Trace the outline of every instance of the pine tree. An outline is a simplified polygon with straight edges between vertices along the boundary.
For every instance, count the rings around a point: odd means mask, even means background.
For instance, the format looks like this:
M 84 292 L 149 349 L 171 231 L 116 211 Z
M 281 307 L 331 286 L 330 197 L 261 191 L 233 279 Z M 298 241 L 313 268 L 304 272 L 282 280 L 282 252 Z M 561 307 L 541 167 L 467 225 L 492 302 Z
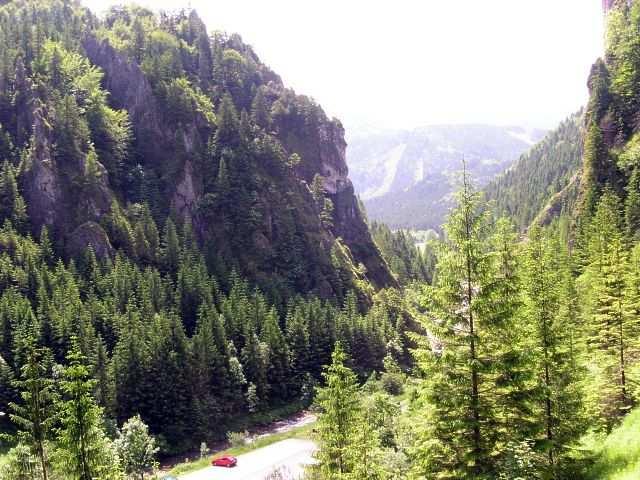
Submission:
M 5 432 L 11 432 L 13 427 L 8 417 L 8 413 L 4 410 L 13 403 L 17 403 L 19 400 L 19 393 L 16 388 L 15 377 L 12 367 L 8 364 L 4 358 L 0 354 L 0 410 L 0 431 Z
M 590 318 L 590 344 L 593 349 L 597 364 L 603 375 L 603 383 L 599 389 L 599 416 L 608 430 L 614 426 L 617 417 L 627 412 L 632 403 L 627 383 L 626 372 L 628 361 L 626 354 L 633 337 L 629 337 L 628 318 L 624 313 L 624 299 L 625 287 L 624 280 L 627 275 L 628 261 L 622 230 L 619 199 L 611 190 L 605 190 L 597 206 L 591 223 L 589 253 L 590 263 L 587 272 L 591 288 L 591 294 L 589 314 Z
M 289 360 L 290 354 L 289 349 L 279 325 L 277 311 L 273 307 L 266 317 L 260 332 L 260 340 L 268 349 L 268 353 L 267 382 L 270 387 L 271 395 L 274 399 L 283 400 L 287 399 L 287 382 L 290 372 L 290 367 Z
M 187 339 L 180 319 L 175 315 L 156 315 L 153 321 L 153 327 L 149 334 L 149 367 L 142 385 L 142 390 L 149 403 L 144 410 L 137 410 L 144 414 L 145 420 L 154 432 L 161 432 L 168 438 L 172 438 L 175 443 L 179 445 L 190 437 L 192 426 L 190 420 L 193 402 L 191 395 L 190 380 L 185 373 L 189 371 L 189 352 Z
M 309 331 L 300 309 L 291 305 L 287 314 L 286 323 L 286 337 L 288 346 L 291 353 L 291 371 L 290 382 L 292 389 L 292 393 L 298 393 L 302 387 L 304 380 L 305 374 L 308 370 L 309 362 Z
M 623 327 L 623 334 L 627 336 L 628 341 L 625 354 L 626 360 L 631 368 L 624 370 L 629 379 L 628 382 L 631 386 L 635 386 L 635 394 L 634 402 L 638 401 L 637 393 L 640 382 L 638 375 L 640 372 L 640 264 L 640 244 L 636 244 L 631 251 L 629 258 L 629 265 L 625 282 L 625 290 L 623 307 L 624 309 L 625 321 Z
M 271 124 L 271 117 L 268 104 L 266 100 L 264 88 L 258 88 L 254 97 L 251 108 L 251 116 L 254 123 L 263 129 L 268 130 Z
M 209 88 L 213 73 L 212 61 L 213 61 L 210 41 L 205 31 L 200 33 L 197 40 L 198 50 L 198 77 L 200 81 L 200 88 L 205 91 Z
M 217 114 L 217 129 L 215 135 L 215 144 L 220 150 L 224 147 L 238 147 L 240 140 L 240 128 L 238 115 L 231 96 L 225 95 L 222 99 Z
M 147 383 L 149 363 L 149 349 L 145 343 L 146 334 L 142 328 L 138 314 L 130 304 L 127 313 L 123 320 L 124 325 L 119 334 L 118 341 L 113 352 L 113 368 L 115 384 L 115 395 L 118 421 L 122 423 L 147 407 L 149 400 L 147 396 Z
M 484 364 L 494 363 L 485 373 L 484 389 L 488 389 L 484 396 L 491 396 L 485 400 L 489 405 L 492 425 L 490 442 L 493 446 L 492 456 L 497 459 L 505 454 L 504 449 L 509 442 L 516 444 L 535 435 L 537 424 L 533 414 L 534 406 L 531 397 L 534 381 L 535 372 L 531 365 L 533 361 L 527 342 L 530 331 L 523 325 L 522 316 L 523 299 L 521 272 L 519 267 L 522 261 L 514 229 L 510 221 L 504 218 L 497 221 L 495 234 L 488 240 L 492 254 L 487 280 L 482 292 L 484 298 L 478 307 L 479 316 L 483 321 L 486 332 L 483 346 Z
M 132 27 L 133 31 L 133 55 L 136 61 L 140 64 L 143 60 L 145 48 L 145 34 L 143 25 L 139 18 L 136 18 L 133 23 Z
M 23 230 L 26 225 L 27 218 L 26 205 L 19 191 L 17 183 L 15 170 L 6 160 L 0 171 L 0 225 L 6 219 L 10 220 L 16 229 Z
M 445 227 L 446 241 L 439 246 L 437 279 L 433 289 L 423 301 L 430 309 L 429 315 L 434 319 L 426 326 L 441 342 L 441 350 L 421 355 L 421 365 L 428 377 L 426 395 L 430 410 L 425 437 L 417 446 L 417 461 L 413 468 L 422 475 L 438 475 L 442 478 L 483 478 L 490 469 L 489 453 L 492 449 L 489 421 L 488 403 L 483 392 L 491 389 L 491 385 L 484 385 L 486 374 L 490 373 L 492 361 L 484 358 L 483 343 L 489 331 L 484 329 L 482 311 L 489 300 L 483 288 L 486 284 L 491 258 L 487 250 L 488 215 L 480 201 L 479 194 L 473 191 L 465 171 L 463 178 L 463 187 L 458 196 L 458 206 L 451 214 Z
M 96 404 L 91 394 L 95 386 L 85 362 L 75 341 L 67 359 L 68 365 L 64 370 L 60 385 L 63 396 L 57 407 L 60 414 L 60 427 L 57 438 L 59 448 L 56 452 L 57 470 L 71 480 L 92 480 L 96 478 L 112 480 L 121 478 L 118 459 L 113 447 L 102 429 L 102 410 Z
M 109 357 L 107 350 L 102 338 L 98 337 L 93 364 L 93 377 L 96 381 L 94 393 L 94 397 L 99 405 L 103 408 L 107 417 L 115 418 L 114 391 L 115 388 L 113 378 L 113 374 Z
M 537 383 L 534 398 L 537 404 L 535 412 L 539 425 L 544 426 L 539 433 L 544 437 L 543 450 L 547 456 L 549 473 L 555 476 L 559 458 L 564 452 L 564 447 L 576 440 L 582 428 L 581 419 L 581 397 L 580 380 L 584 373 L 579 363 L 577 339 L 580 335 L 576 327 L 576 313 L 563 292 L 569 292 L 571 279 L 567 262 L 562 260 L 562 247 L 536 226 L 530 230 L 525 252 L 524 287 L 526 298 L 525 317 L 530 328 L 530 349 L 535 354 L 531 360 L 537 371 Z
M 19 429 L 18 437 L 24 444 L 29 446 L 37 459 L 43 480 L 49 479 L 49 463 L 48 444 L 52 437 L 52 430 L 56 420 L 56 413 L 54 407 L 56 396 L 54 382 L 51 376 L 52 360 L 50 352 L 45 349 L 36 346 L 32 343 L 28 351 L 25 365 L 21 369 L 20 380 L 16 382 L 16 386 L 21 392 L 21 402 L 10 404 L 13 413 L 9 416 Z
M 256 397 L 257 405 L 263 406 L 267 398 L 268 392 L 267 374 L 268 350 L 268 346 L 260 341 L 258 337 L 254 332 L 256 328 L 248 321 L 248 328 L 246 328 L 244 336 L 245 340 L 241 353 L 241 359 L 244 373 L 248 382 L 254 386 L 256 390 Z
M 217 427 L 217 419 L 223 412 L 225 398 L 229 391 L 229 373 L 226 367 L 226 338 L 223 331 L 218 330 L 220 326 L 213 323 L 219 324 L 219 317 L 213 308 L 208 306 L 203 306 L 200 311 L 195 333 L 191 340 L 192 362 L 190 373 L 194 405 L 194 423 L 197 431 L 201 437 L 206 439 Z M 222 338 L 216 339 L 219 335 Z
M 637 166 L 633 171 L 626 188 L 627 192 L 627 196 L 625 200 L 625 221 L 628 237 L 635 240 L 640 229 L 640 170 Z
M 346 358 L 344 351 L 338 342 L 332 355 L 332 362 L 323 374 L 325 386 L 317 391 L 316 402 L 321 412 L 316 426 L 318 449 L 315 456 L 318 461 L 316 468 L 320 478 L 324 480 L 338 480 L 347 479 L 356 467 L 353 448 L 355 439 L 358 435 L 359 420 L 362 414 L 356 375 L 344 365 Z
M 177 272 L 180 256 L 180 242 L 175 223 L 169 218 L 166 222 L 164 232 L 162 246 L 162 252 L 163 264 L 167 272 L 174 274 Z

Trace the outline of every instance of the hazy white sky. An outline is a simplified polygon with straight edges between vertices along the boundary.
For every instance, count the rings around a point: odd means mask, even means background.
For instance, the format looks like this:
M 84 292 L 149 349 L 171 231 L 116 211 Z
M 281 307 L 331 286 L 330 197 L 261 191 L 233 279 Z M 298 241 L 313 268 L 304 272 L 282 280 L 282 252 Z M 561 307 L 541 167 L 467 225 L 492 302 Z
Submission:
M 603 20 L 600 0 L 194 0 L 137 0 L 138 4 L 158 9 L 195 8 L 210 29 L 240 33 L 264 61 L 298 92 L 314 97 L 328 113 L 342 119 L 346 124 L 365 123 L 388 127 L 410 127 L 438 123 L 484 123 L 552 127 L 587 101 L 586 81 L 590 66 L 601 53 Z M 84 4 L 98 12 L 123 1 L 83 0 Z

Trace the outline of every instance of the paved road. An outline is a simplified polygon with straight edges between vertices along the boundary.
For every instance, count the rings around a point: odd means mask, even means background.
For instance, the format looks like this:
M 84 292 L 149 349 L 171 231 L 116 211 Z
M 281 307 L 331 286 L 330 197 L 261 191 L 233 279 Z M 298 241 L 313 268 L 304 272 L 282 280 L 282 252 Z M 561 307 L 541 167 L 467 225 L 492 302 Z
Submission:
M 189 473 L 179 477 L 180 480 L 262 480 L 276 468 L 283 468 L 295 479 L 301 477 L 304 466 L 313 463 L 312 455 L 316 448 L 312 441 L 296 439 L 287 439 L 242 455 L 238 456 L 238 464 L 235 468 L 210 467 L 194 472 Z

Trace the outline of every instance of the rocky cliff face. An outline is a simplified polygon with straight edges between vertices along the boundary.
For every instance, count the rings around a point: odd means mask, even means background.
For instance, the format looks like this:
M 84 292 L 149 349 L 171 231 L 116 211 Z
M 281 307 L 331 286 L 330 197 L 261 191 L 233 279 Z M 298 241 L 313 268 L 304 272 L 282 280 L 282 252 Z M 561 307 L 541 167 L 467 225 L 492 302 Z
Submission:
M 60 239 L 60 245 L 72 255 L 80 254 L 91 244 L 100 255 L 112 252 L 107 236 L 97 222 L 110 211 L 114 196 L 109 184 L 107 170 L 98 161 L 94 161 L 95 177 L 87 179 L 87 155 L 83 151 L 75 162 L 56 154 L 55 133 L 55 124 L 46 100 L 34 95 L 29 102 L 30 110 L 23 113 L 33 120 L 28 153 L 22 166 L 23 172 L 21 181 L 27 206 L 27 211 L 36 236 L 45 226 Z M 93 241 L 89 242 L 84 241 L 87 237 L 79 234 L 88 224 L 93 224 Z
M 353 185 L 350 179 L 346 159 L 346 145 L 344 128 L 338 120 L 330 120 L 318 109 L 317 116 L 309 122 L 287 116 L 280 119 L 280 123 L 277 127 L 278 135 L 287 151 L 299 154 L 302 160 L 296 173 L 310 185 L 316 175 L 320 175 L 326 192 L 334 204 L 334 224 L 332 232 L 335 236 L 342 238 L 350 249 L 354 259 L 366 267 L 367 275 L 377 286 L 394 285 L 395 281 L 391 275 L 372 239 L 356 198 Z M 302 103 L 311 102 L 306 98 L 302 97 Z M 288 93 L 284 92 L 280 98 Z

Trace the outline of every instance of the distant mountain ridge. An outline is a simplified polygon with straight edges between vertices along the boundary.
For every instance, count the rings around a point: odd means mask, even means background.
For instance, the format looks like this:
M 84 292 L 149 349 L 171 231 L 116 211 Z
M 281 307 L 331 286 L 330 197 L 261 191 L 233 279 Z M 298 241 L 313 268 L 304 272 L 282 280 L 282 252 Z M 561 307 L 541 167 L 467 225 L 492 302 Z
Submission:
M 360 127 L 347 131 L 348 138 L 347 159 L 354 186 L 364 203 L 370 218 L 384 222 L 394 228 L 409 228 L 420 229 L 439 228 L 451 205 L 451 194 L 455 191 L 457 178 L 464 158 L 476 183 L 482 187 L 508 167 L 545 135 L 543 130 L 506 126 L 472 125 L 439 125 L 422 127 L 411 130 L 398 130 L 382 131 Z

